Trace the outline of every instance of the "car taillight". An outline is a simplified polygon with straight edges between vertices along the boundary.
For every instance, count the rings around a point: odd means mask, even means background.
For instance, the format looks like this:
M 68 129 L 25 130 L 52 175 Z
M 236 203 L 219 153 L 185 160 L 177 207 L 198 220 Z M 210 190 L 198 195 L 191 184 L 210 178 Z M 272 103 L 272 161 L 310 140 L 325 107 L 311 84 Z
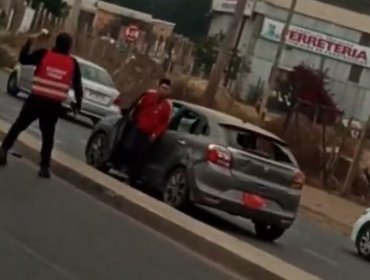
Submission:
M 293 180 L 292 187 L 295 189 L 302 189 L 305 183 L 306 179 L 305 174 L 300 171 L 298 171 L 295 175 Z
M 231 168 L 231 164 L 232 158 L 231 153 L 227 148 L 216 145 L 211 145 L 208 147 L 207 158 L 208 162 L 209 162 L 218 166 L 230 169 Z
M 255 210 L 259 210 L 266 207 L 266 202 L 264 198 L 258 195 L 246 193 L 243 193 L 243 198 L 242 198 L 244 206 Z

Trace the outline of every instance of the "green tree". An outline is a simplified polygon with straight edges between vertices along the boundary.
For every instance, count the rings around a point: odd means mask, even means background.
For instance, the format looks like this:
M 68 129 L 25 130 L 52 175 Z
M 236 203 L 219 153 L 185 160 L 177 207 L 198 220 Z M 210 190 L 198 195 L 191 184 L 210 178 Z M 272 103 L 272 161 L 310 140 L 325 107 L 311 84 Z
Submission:
M 44 4 L 44 8 L 54 16 L 57 17 L 63 17 L 68 9 L 68 7 L 67 3 L 62 0 L 28 0 L 28 4 L 29 2 L 34 9 L 38 8 L 42 2 Z
M 204 73 L 207 77 L 210 73 L 214 64 L 215 64 L 219 50 L 220 41 L 222 40 L 223 35 L 214 35 L 216 36 L 208 37 L 205 39 L 198 42 L 195 46 L 194 52 L 195 60 L 194 71 L 197 73 Z

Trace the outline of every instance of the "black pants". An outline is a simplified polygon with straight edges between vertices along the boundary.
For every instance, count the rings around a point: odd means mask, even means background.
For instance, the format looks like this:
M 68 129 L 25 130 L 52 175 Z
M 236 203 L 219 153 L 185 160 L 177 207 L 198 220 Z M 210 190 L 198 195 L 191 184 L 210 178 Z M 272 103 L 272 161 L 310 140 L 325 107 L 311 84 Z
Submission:
M 17 119 L 11 128 L 4 140 L 1 147 L 5 152 L 11 149 L 21 132 L 30 126 L 35 120 L 39 119 L 39 125 L 42 135 L 41 161 L 40 166 L 44 168 L 49 168 L 50 164 L 51 156 L 54 144 L 54 139 L 55 129 L 61 109 L 61 105 L 62 104 L 36 97 L 31 95 L 26 101 Z
M 128 167 L 128 173 L 129 179 L 131 184 L 135 185 L 140 178 L 142 174 L 143 169 L 147 161 L 153 146 L 153 142 L 150 139 L 148 135 L 141 132 L 135 127 L 133 127 L 131 133 L 133 133 L 132 136 L 133 143 L 132 148 L 130 152 Z

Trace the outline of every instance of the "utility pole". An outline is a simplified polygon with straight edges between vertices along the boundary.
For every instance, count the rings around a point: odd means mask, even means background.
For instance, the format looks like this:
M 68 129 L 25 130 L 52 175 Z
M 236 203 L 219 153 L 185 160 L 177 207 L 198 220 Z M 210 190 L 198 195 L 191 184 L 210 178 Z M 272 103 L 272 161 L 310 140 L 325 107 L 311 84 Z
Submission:
M 204 93 L 203 97 L 204 105 L 209 106 L 213 105 L 223 73 L 227 65 L 230 58 L 230 52 L 232 49 L 235 38 L 238 31 L 238 27 L 240 26 L 243 19 L 247 3 L 250 0 L 238 0 L 238 1 L 235 7 L 235 11 L 234 16 L 227 30 L 226 35 L 224 39 L 221 44 L 220 50 L 209 80 L 208 85 Z
M 260 117 L 264 116 L 264 113 L 266 110 L 268 99 L 271 95 L 274 89 L 276 84 L 277 72 L 280 62 L 283 51 L 286 45 L 286 43 L 285 36 L 288 31 L 290 27 L 291 23 L 296 7 L 298 0 L 292 0 L 288 15 L 280 40 L 276 54 L 271 71 L 271 73 L 270 82 L 268 87 L 265 91 L 262 100 L 260 108 Z
M 251 35 L 248 39 L 248 42 L 245 55 L 242 59 L 241 64 L 239 76 L 236 81 L 236 83 L 233 94 L 233 99 L 240 95 L 243 89 L 243 82 L 247 79 L 250 72 L 250 69 L 255 47 L 261 31 L 263 21 L 263 17 L 258 15 L 254 17 L 257 6 L 258 0 L 253 0 L 253 5 L 251 13 L 251 17 L 249 18 L 249 22 L 252 26 L 253 23 L 253 30 Z
M 343 196 L 347 194 L 350 190 L 353 184 L 354 180 L 359 168 L 359 164 L 365 148 L 366 146 L 366 142 L 370 125 L 370 115 L 365 126 L 363 130 L 362 131 L 360 139 L 358 145 L 357 145 L 354 157 L 349 169 L 344 183 L 342 188 L 341 193 Z
M 69 19 L 67 20 L 66 29 L 68 32 L 74 36 L 75 36 L 78 30 L 78 21 L 82 4 L 82 0 L 74 0 L 74 3 L 70 12 Z

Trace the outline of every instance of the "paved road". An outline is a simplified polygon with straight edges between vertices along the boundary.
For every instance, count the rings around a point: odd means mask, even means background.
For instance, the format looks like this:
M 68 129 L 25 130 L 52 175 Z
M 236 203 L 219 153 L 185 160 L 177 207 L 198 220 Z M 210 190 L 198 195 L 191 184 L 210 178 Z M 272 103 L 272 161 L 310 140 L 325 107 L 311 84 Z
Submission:
M 250 222 L 218 213 L 216 217 L 205 212 L 201 211 L 195 214 L 195 217 L 232 234 L 286 261 L 326 280 L 345 280 L 349 279 L 364 280 L 368 280 L 370 272 L 370 264 L 363 261 L 356 256 L 352 243 L 345 237 L 302 218 L 298 220 L 292 229 L 288 231 L 284 237 L 279 240 L 276 244 L 268 244 L 260 242 L 255 239 Z M 83 160 L 83 151 L 86 138 L 89 133 L 88 129 L 67 121 L 61 120 L 58 127 L 57 136 L 57 146 L 65 152 Z M 0 94 L 0 117 L 8 120 L 14 118 L 19 109 L 21 102 L 4 94 Z M 4 84 L 5 76 L 0 74 L 0 85 Z M 34 130 L 32 133 L 37 134 Z M 219 219 L 220 215 L 223 219 Z
M 42 180 L 36 177 L 36 168 L 28 162 L 12 159 L 12 165 L 0 171 L 0 279 L 9 280 L 31 279 L 44 280 L 71 280 L 84 279 L 92 280 L 135 279 L 187 280 L 191 279 L 206 280 L 220 280 L 235 279 L 230 275 L 172 241 L 76 189 L 67 183 L 57 178 L 51 180 Z

